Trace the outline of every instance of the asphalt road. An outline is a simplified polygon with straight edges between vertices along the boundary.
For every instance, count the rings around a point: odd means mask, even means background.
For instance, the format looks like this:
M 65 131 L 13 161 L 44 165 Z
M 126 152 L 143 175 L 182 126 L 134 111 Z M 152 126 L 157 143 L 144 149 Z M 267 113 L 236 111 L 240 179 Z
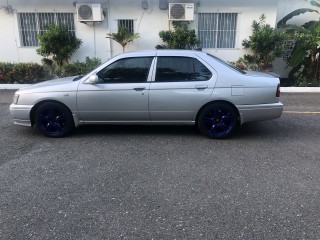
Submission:
M 320 239 L 320 149 L 320 94 L 282 94 L 282 100 L 285 104 L 285 112 L 280 119 L 269 121 L 246 124 L 239 129 L 233 138 L 221 141 L 208 139 L 200 135 L 193 127 L 119 126 L 80 127 L 70 137 L 61 139 L 52 139 L 44 137 L 35 129 L 16 126 L 12 124 L 8 108 L 14 92 L 1 90 L 0 98 L 0 239 L 8 240 L 45 239 L 248 239 Z

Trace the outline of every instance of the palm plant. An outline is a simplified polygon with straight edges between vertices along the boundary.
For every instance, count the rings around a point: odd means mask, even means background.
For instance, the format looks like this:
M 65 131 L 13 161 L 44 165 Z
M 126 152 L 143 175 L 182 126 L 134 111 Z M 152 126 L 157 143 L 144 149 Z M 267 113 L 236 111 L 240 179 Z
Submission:
M 106 39 L 107 38 L 109 38 L 117 42 L 122 46 L 123 50 L 123 52 L 125 51 L 125 47 L 129 44 L 133 42 L 134 40 L 139 38 L 140 36 L 140 34 L 138 33 L 134 33 L 134 34 L 129 31 L 124 27 L 120 27 L 118 32 L 116 33 L 107 33 Z
M 309 12 L 314 12 L 319 14 L 319 11 L 314 9 L 308 8 L 302 8 L 296 10 L 292 12 L 287 15 L 277 23 L 278 28 L 286 29 L 288 33 L 293 32 L 292 37 L 295 41 L 295 45 L 292 52 L 291 57 L 288 61 L 288 65 L 293 68 L 292 69 L 289 74 L 289 78 L 299 82 L 298 84 L 318 85 L 319 73 L 319 57 L 318 59 L 320 40 L 320 21 L 315 21 L 315 20 L 307 22 L 301 26 L 291 25 L 286 24 L 288 21 L 296 16 Z M 311 4 L 311 5 L 320 9 L 320 1 L 312 0 L 304 0 Z

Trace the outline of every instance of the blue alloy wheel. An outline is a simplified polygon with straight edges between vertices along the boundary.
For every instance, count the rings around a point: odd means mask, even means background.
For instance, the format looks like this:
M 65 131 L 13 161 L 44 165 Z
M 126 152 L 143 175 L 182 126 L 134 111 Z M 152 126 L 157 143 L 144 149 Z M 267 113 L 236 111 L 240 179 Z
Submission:
M 39 106 L 36 111 L 35 119 L 37 128 L 45 135 L 51 137 L 62 137 L 66 135 L 72 131 L 74 127 L 74 124 L 72 116 L 69 110 L 64 106 L 58 103 L 51 102 L 47 102 Z
M 198 119 L 198 125 L 199 129 L 202 133 L 210 138 L 220 139 L 225 138 L 231 135 L 235 129 L 237 125 L 237 116 L 236 112 L 229 104 L 223 103 L 212 103 L 205 107 L 200 113 Z

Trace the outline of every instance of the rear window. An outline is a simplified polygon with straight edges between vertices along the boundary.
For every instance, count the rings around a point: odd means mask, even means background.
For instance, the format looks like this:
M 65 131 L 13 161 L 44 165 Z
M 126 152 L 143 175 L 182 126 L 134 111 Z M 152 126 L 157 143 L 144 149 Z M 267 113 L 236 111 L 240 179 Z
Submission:
M 206 54 L 209 56 L 219 62 L 228 67 L 233 69 L 234 70 L 242 74 L 246 74 L 246 72 L 235 66 L 227 62 L 226 62 L 219 58 L 213 55 L 209 54 Z

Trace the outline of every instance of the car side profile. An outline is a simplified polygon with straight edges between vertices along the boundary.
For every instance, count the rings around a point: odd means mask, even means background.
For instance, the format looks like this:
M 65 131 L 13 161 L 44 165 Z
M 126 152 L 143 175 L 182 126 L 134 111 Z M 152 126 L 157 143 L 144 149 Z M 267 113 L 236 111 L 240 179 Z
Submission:
M 280 100 L 280 89 L 279 78 L 269 74 L 239 70 L 211 55 L 200 51 L 178 50 L 158 50 L 123 53 L 109 60 L 85 76 L 71 77 L 48 81 L 28 86 L 17 91 L 14 96 L 14 100 L 10 107 L 10 112 L 15 124 L 26 126 L 35 126 L 45 135 L 49 137 L 62 137 L 68 135 L 77 126 L 87 124 L 146 124 L 197 125 L 200 131 L 208 137 L 217 139 L 229 137 L 241 123 L 279 118 L 283 110 L 283 106 Z

